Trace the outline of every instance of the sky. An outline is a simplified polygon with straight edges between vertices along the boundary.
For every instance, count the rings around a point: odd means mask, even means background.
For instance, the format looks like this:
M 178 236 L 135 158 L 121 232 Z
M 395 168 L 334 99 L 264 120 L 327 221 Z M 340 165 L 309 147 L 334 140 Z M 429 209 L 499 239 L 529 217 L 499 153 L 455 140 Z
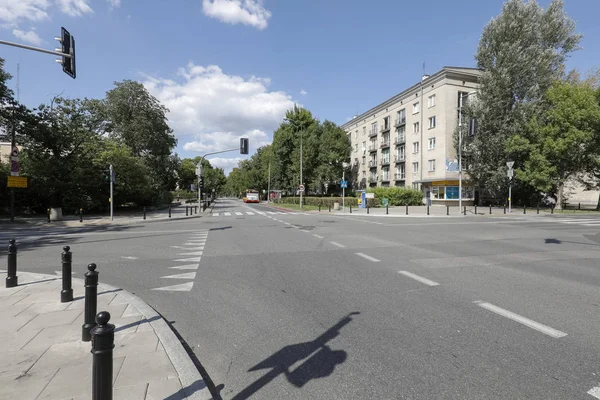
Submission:
M 0 45 L 0 57 L 5 58 L 5 69 L 14 76 L 9 86 L 16 90 L 17 64 L 19 68 L 19 100 L 31 108 L 49 102 L 53 96 L 102 98 L 115 82 L 130 79 L 139 81 L 170 110 L 169 123 L 178 139 L 177 153 L 182 158 L 239 147 L 239 137 L 250 138 L 250 156 L 258 147 L 271 143 L 273 133 L 294 103 L 307 108 L 320 120 L 330 120 L 340 125 L 419 81 L 423 73 L 432 74 L 446 66 L 476 67 L 474 56 L 483 27 L 502 10 L 503 0 L 417 1 L 377 0 L 0 0 L 0 39 L 52 49 L 60 45 L 53 38 L 59 36 L 61 25 L 69 30 L 76 40 L 77 79 L 67 77 L 51 55 Z M 578 32 L 583 34 L 582 49 L 572 54 L 567 66 L 584 72 L 600 67 L 600 0 L 565 0 L 565 10 L 576 22 Z M 236 151 L 209 157 L 212 164 L 230 171 L 244 157 Z M 551 0 L 539 0 L 543 7 Z

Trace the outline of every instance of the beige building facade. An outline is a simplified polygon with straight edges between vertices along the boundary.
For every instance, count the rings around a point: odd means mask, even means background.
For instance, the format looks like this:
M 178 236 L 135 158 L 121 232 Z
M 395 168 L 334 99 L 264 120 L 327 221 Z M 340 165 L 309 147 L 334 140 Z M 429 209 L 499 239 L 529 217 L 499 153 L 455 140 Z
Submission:
M 481 71 L 475 68 L 445 67 L 436 74 L 423 76 L 422 80 L 404 91 L 349 121 L 342 126 L 348 135 L 352 146 L 350 162 L 352 173 L 351 181 L 353 189 L 365 189 L 380 186 L 395 186 L 415 188 L 423 192 L 424 200 L 430 199 L 432 204 L 442 204 L 457 205 L 459 198 L 458 159 L 454 144 L 454 133 L 459 123 L 459 110 L 462 104 L 473 98 Z M 463 171 L 463 200 L 469 205 L 479 194 Z M 467 124 L 463 121 L 465 133 Z

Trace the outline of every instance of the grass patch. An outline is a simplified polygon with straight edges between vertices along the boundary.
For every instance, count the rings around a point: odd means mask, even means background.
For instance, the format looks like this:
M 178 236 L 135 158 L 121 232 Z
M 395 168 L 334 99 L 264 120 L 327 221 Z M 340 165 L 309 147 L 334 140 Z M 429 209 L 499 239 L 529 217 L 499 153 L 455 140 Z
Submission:
M 302 211 L 318 210 L 319 208 L 318 206 L 312 205 L 308 205 L 304 204 L 301 210 L 299 205 L 297 204 L 275 204 L 276 207 L 281 208 L 297 211 Z M 329 207 L 323 206 L 322 205 L 321 210 L 327 210 L 328 208 Z

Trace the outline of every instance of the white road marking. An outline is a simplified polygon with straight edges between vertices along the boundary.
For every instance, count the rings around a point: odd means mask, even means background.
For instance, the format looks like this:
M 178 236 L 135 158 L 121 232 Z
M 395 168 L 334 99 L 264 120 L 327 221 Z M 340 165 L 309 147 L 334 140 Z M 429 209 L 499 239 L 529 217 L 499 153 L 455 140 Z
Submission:
M 276 221 L 282 222 L 287 225 L 291 225 L 292 224 L 288 222 L 284 222 L 282 221 L 278 220 Z
M 229 212 L 225 212 L 224 215 L 227 216 L 231 216 L 231 213 Z
M 187 282 L 187 283 L 176 285 L 157 288 L 152 289 L 152 290 L 163 291 L 191 291 L 193 287 L 193 282 Z
M 170 267 L 170 269 L 187 270 L 196 270 L 200 267 L 199 266 L 198 264 L 185 264 L 187 265 L 182 265 Z
M 531 328 L 554 338 L 560 338 L 566 336 L 568 334 L 537 322 L 512 312 L 501 308 L 486 302 L 480 301 L 473 302 L 483 308 L 510 319 L 520 323 Z
M 380 260 L 366 254 L 362 253 L 354 253 L 357 255 L 370 261 L 375 262 L 380 262 Z
M 137 260 L 138 258 L 139 257 L 125 256 L 121 256 L 121 258 L 131 260 Z
M 301 231 L 306 233 L 310 233 L 310 231 L 301 229 Z
M 181 256 L 201 256 L 203 253 L 203 251 L 197 251 L 197 252 L 179 253 L 176 255 Z
M 398 273 L 413 279 L 422 283 L 429 286 L 436 286 L 440 284 L 436 282 L 420 276 L 407 271 L 398 271 Z
M 276 212 L 269 211 L 266 213 L 271 214 L 276 214 Z
M 217 211 L 216 213 L 212 213 L 213 216 L 219 216 L 219 214 Z
M 332 241 L 330 241 L 330 243 L 336 246 L 341 248 L 345 248 L 346 246 L 336 242 Z
M 244 214 L 241 212 L 236 212 L 234 213 L 238 216 L 242 216 Z
M 202 257 L 196 257 L 194 258 L 177 259 L 173 261 L 177 262 L 200 262 L 201 258 Z
M 323 236 L 321 236 L 317 234 L 313 234 L 313 236 L 319 238 L 319 239 L 323 239 Z
M 185 245 L 194 247 L 192 248 L 194 249 L 198 249 L 203 250 L 205 242 L 189 242 L 185 244 Z M 174 247 L 173 245 L 172 247 Z
M 180 246 L 170 246 L 171 248 L 180 249 L 184 249 L 184 250 L 188 248 Z M 189 244 L 187 243 L 185 244 L 184 245 L 184 246 Z
M 256 215 L 252 212 L 246 212 L 247 215 Z
M 183 273 L 174 275 L 164 276 L 160 278 L 173 279 L 195 279 L 196 273 L 197 272 L 189 272 L 187 273 Z
M 600 387 L 594 387 L 586 393 L 598 399 L 600 399 Z

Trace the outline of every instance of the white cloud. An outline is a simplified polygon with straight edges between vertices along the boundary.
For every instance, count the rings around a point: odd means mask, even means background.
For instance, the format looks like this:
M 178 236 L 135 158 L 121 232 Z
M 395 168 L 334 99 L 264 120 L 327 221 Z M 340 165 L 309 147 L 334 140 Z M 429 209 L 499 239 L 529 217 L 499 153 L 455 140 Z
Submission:
M 203 11 L 206 16 L 220 20 L 220 21 L 234 25 L 240 23 L 255 27 L 260 30 L 266 29 L 271 12 L 264 8 L 262 4 L 262 0 L 203 0 L 202 7 Z
M 300 93 L 303 97 L 304 96 L 308 94 L 305 90 L 301 90 Z
M 111 9 L 120 7 L 121 3 L 121 0 L 107 0 Z
M 237 167 L 239 162 L 244 159 L 240 157 L 232 158 L 227 158 L 218 157 L 214 158 L 208 158 L 209 162 L 210 162 L 211 166 L 221 168 L 222 168 L 227 176 L 230 173 L 232 169 Z
M 35 31 L 32 30 L 27 32 L 17 29 L 13 29 L 12 33 L 16 37 L 21 40 L 38 46 L 41 45 L 42 41 Z
M 216 132 L 196 135 L 195 140 L 184 144 L 183 148 L 187 151 L 192 151 L 200 153 L 206 153 L 239 148 L 240 143 L 239 141 L 240 137 L 248 138 L 251 149 L 249 150 L 254 150 L 262 146 L 269 144 L 271 141 L 266 133 L 260 130 L 253 130 L 240 135 L 232 132 Z
M 82 16 L 83 14 L 92 13 L 93 11 L 87 2 L 87 0 L 56 0 L 58 5 L 65 14 L 72 16 Z
M 1 21 L 11 24 L 16 24 L 23 21 L 39 21 L 50 18 L 46 10 L 51 6 L 48 0 L 0 0 L 0 21 Z

